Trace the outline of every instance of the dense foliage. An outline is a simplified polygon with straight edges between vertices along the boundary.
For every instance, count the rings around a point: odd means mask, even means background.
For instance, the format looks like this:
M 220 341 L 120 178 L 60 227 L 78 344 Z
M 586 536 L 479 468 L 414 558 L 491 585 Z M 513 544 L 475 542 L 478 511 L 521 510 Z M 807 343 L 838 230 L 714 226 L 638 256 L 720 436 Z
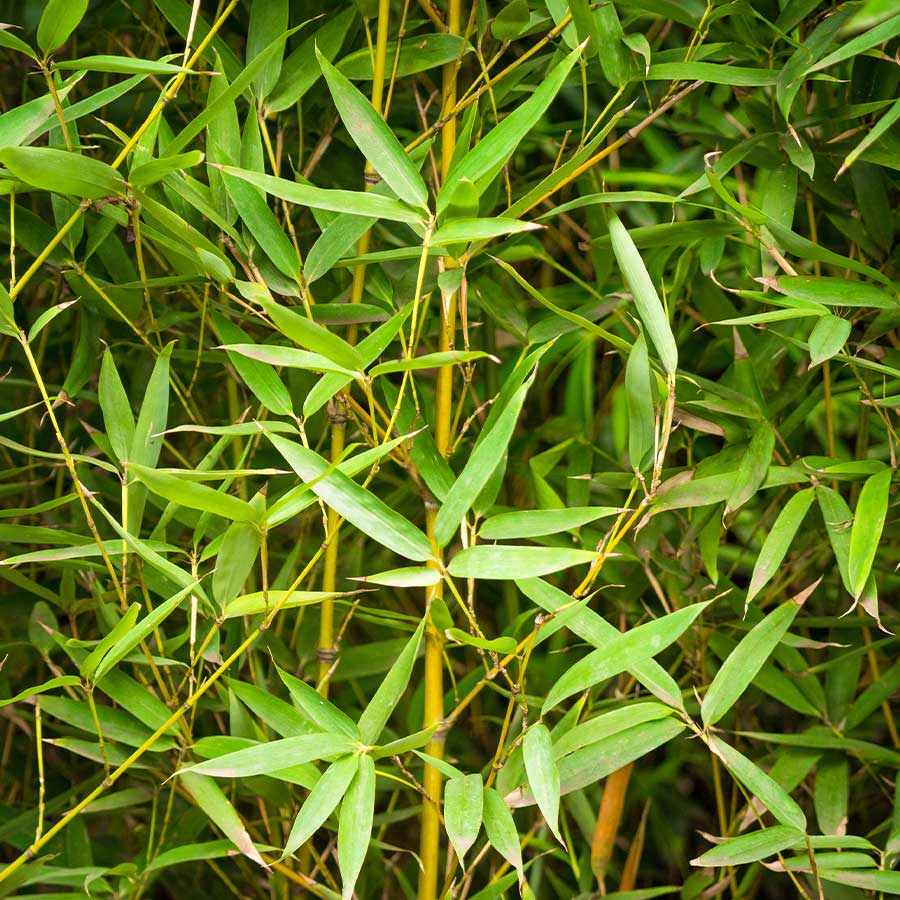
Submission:
M 190 897 L 465 898 L 536 896 L 861 898 L 868 893 L 900 894 L 900 807 L 895 801 L 900 742 L 893 712 L 900 549 L 892 499 L 900 384 L 897 222 L 900 16 L 894 3 L 799 0 L 509 0 L 124 0 L 0 1 L 0 373 L 1 710 L 0 896 Z

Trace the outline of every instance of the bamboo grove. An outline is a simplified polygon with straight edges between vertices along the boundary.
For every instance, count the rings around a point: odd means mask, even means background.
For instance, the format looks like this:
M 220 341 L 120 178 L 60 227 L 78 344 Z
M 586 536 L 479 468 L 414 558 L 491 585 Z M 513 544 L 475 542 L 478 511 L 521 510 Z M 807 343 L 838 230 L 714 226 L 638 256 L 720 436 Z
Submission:
M 900 159 L 900 13 L 886 0 L 571 0 L 4 0 L 0 5 L 0 601 L 0 897 L 94 897 L 551 898 L 856 898 L 900 892 L 900 742 L 895 717 L 900 546 L 893 486 L 900 401 L 900 267 L 895 235 Z

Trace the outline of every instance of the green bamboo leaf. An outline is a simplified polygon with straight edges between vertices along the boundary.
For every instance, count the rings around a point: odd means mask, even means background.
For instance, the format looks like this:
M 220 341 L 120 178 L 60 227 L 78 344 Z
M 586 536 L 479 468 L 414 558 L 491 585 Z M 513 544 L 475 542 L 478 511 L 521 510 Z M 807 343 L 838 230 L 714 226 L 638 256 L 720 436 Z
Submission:
M 853 593 L 849 572 L 850 527 L 853 517 L 850 509 L 845 500 L 832 488 L 820 484 L 815 487 L 817 500 L 821 510 L 826 529 L 844 586 L 849 593 Z
M 756 280 L 793 299 L 826 306 L 875 308 L 880 309 L 895 309 L 899 306 L 896 293 L 861 281 L 823 276 L 780 276 Z
M 7 706 L 29 698 L 33 696 L 53 690 L 58 687 L 81 685 L 81 679 L 77 676 L 57 676 L 37 685 L 25 689 L 12 697 L 4 699 L 0 699 L 0 707 Z
M 340 11 L 302 43 L 284 60 L 278 81 L 265 103 L 266 113 L 280 112 L 298 103 L 322 75 L 316 56 L 316 49 L 330 61 L 334 59 L 345 39 L 358 12 L 354 5 Z
M 105 742 L 118 742 L 132 748 L 140 747 L 146 744 L 152 736 L 151 730 L 128 713 L 105 705 L 97 704 L 95 708 L 101 731 Z M 96 737 L 98 733 L 97 724 L 88 703 L 84 701 L 75 701 L 65 697 L 46 695 L 41 698 L 42 711 L 72 727 Z M 155 753 L 167 752 L 175 747 L 175 743 L 170 737 L 161 737 L 156 739 L 148 749 Z
M 144 187 L 157 183 L 171 174 L 199 165 L 203 160 L 203 154 L 197 150 L 149 161 L 133 168 L 129 174 L 129 182 L 136 187 Z
M 671 707 L 651 701 L 637 703 L 599 715 L 575 725 L 572 729 L 561 734 L 557 734 L 558 728 L 554 730 L 553 754 L 555 759 L 559 761 L 569 754 L 617 734 L 648 722 L 660 720 L 671 716 L 673 711 Z
M 398 140 L 380 115 L 362 93 L 317 50 L 317 57 L 336 108 L 351 138 L 365 157 L 398 197 L 412 206 L 428 210 L 428 190 L 423 179 Z
M 471 635 L 459 628 L 448 628 L 443 632 L 449 640 L 459 644 L 476 647 L 491 652 L 495 652 L 504 655 L 515 653 L 517 646 L 517 641 L 511 637 L 501 637 L 492 640 Z
M 461 864 L 466 854 L 475 842 L 481 828 L 483 807 L 483 786 L 481 777 L 478 773 L 450 778 L 447 782 L 444 794 L 444 814 L 446 833 Z
M 47 127 L 47 123 L 56 119 L 56 105 L 50 93 L 17 106 L 0 116 L 0 147 L 20 147 L 31 143 L 39 137 Z M 56 96 L 62 102 L 75 85 L 75 80 L 65 87 L 57 89 Z M 2 37 L 8 33 L 0 28 L 0 44 L 2 44 Z
M 230 355 L 267 365 L 268 371 L 272 371 L 271 366 L 304 369 L 315 372 L 324 372 L 345 375 L 351 378 L 361 374 L 336 363 L 324 355 L 294 348 L 267 344 L 243 343 L 226 343 L 217 348 L 225 351 Z
M 660 357 L 666 374 L 674 378 L 678 363 L 678 352 L 665 311 L 641 257 L 630 235 L 615 213 L 611 212 L 609 218 L 609 230 L 612 247 L 627 287 L 631 292 L 644 329 Z
M 707 691 L 701 706 L 701 716 L 705 726 L 714 725 L 727 713 L 754 679 L 759 671 L 775 650 L 803 604 L 818 582 L 813 586 L 775 609 L 754 626 L 724 662 Z
M 452 559 L 448 567 L 449 572 L 453 577 L 501 580 L 537 577 L 594 561 L 597 557 L 596 552 L 565 548 L 552 548 L 506 545 L 480 545 L 459 551 Z
M 395 661 L 359 719 L 358 726 L 361 739 L 364 743 L 372 745 L 376 744 L 388 720 L 400 701 L 408 686 L 414 664 L 417 657 L 422 636 L 424 631 L 426 619 L 423 619 Z
M 801 809 L 783 788 L 745 756 L 714 735 L 710 740 L 710 748 L 722 761 L 731 774 L 772 813 L 775 818 L 784 825 L 806 832 L 806 818 Z
M 853 523 L 850 534 L 848 562 L 848 576 L 852 593 L 855 599 L 860 599 L 870 574 L 881 538 L 887 512 L 892 474 L 891 469 L 886 469 L 881 472 L 868 478 L 862 488 L 853 517 Z
M 437 244 L 467 243 L 475 241 L 486 241 L 498 237 L 538 230 L 544 227 L 536 223 L 520 221 L 509 218 L 466 218 L 450 220 L 438 228 L 432 236 L 432 243 Z
M 284 44 L 289 37 L 304 26 L 300 25 L 283 33 L 267 47 L 260 52 L 245 66 L 233 65 L 234 55 L 225 42 L 213 42 L 224 72 L 231 83 L 206 104 L 202 109 L 168 144 L 166 148 L 167 155 L 182 152 L 222 111 L 234 106 L 234 101 L 246 92 L 257 75 L 265 67 L 272 56 L 282 53 Z M 158 5 L 164 2 L 166 6 L 172 5 L 172 0 L 153 0 Z M 201 31 L 199 16 L 197 22 L 197 32 L 199 37 Z M 189 18 L 192 10 L 187 10 Z
M 169 343 L 158 356 L 146 388 L 135 428 L 131 451 L 126 458 L 128 462 L 133 462 L 146 467 L 155 467 L 158 461 L 168 417 L 169 387 L 169 365 L 174 343 Z M 136 533 L 139 529 L 128 527 Z M 133 520 L 129 516 L 129 524 Z
M 296 251 L 262 194 L 246 180 L 233 176 L 223 169 L 222 177 L 227 191 L 242 221 L 261 249 L 281 273 L 294 280 L 299 280 L 301 273 L 300 261 Z
M 822 316 L 815 324 L 809 338 L 809 353 L 811 366 L 816 366 L 843 350 L 850 333 L 850 322 L 837 316 Z
M 524 879 L 523 861 L 520 848 L 518 832 L 510 809 L 497 791 L 492 788 L 485 787 L 483 791 L 483 820 L 486 833 L 491 845 L 511 864 L 518 874 L 520 884 Z
M 69 300 L 52 306 L 44 311 L 35 321 L 29 329 L 26 339 L 29 343 L 33 343 L 48 324 L 53 321 L 56 317 L 76 303 L 76 300 Z
M 787 826 L 777 825 L 732 838 L 724 841 L 695 859 L 691 860 L 691 865 L 714 868 L 745 864 L 765 859 L 787 849 L 805 845 L 805 836 L 803 831 Z
M 402 556 L 419 562 L 432 559 L 431 544 L 423 533 L 402 516 L 369 491 L 362 488 L 339 470 L 333 468 L 315 452 L 270 433 L 268 438 L 294 470 L 325 503 L 365 534 Z
M 293 412 L 290 394 L 275 370 L 270 366 L 235 351 L 227 350 L 228 358 L 249 389 L 260 403 L 276 415 L 290 416 Z M 213 325 L 220 339 L 225 346 L 251 343 L 249 336 L 239 327 L 223 316 L 214 313 L 212 317 Z
M 190 71 L 184 67 L 168 62 L 175 56 L 170 56 L 158 61 L 127 56 L 103 55 L 93 55 L 70 60 L 54 61 L 54 68 L 58 70 L 79 71 L 92 71 L 116 74 L 149 75 L 171 76 Z M 200 151 L 192 151 L 196 154 Z
M 529 378 L 510 399 L 491 428 L 479 441 L 462 471 L 453 484 L 437 514 L 434 525 L 434 538 L 438 546 L 445 547 L 460 527 L 461 522 L 503 459 L 506 452 L 527 394 L 533 379 Z
M 319 729 L 324 732 L 346 736 L 354 740 L 360 740 L 360 731 L 356 724 L 344 713 L 313 688 L 297 677 L 285 671 L 276 665 L 276 669 L 280 678 L 290 692 L 291 696 L 303 715 Z
M 689 606 L 610 638 L 604 649 L 596 650 L 567 669 L 565 673 L 551 688 L 542 708 L 542 715 L 567 698 L 618 674 L 637 661 L 653 657 L 679 638 L 712 601 L 707 601 Z
M 192 593 L 198 586 L 195 582 L 157 606 L 132 628 L 122 635 L 108 651 L 97 666 L 94 675 L 94 680 L 99 682 L 103 677 L 109 671 L 164 622 L 168 616 L 178 608 L 188 595 Z
M 110 166 L 98 160 L 72 152 L 48 147 L 6 147 L 0 150 L 0 162 L 17 178 L 36 189 L 93 200 L 98 200 L 108 197 L 120 197 L 125 195 L 127 186 L 123 178 Z
M 80 669 L 83 678 L 90 682 L 101 660 L 108 650 L 114 645 L 133 628 L 141 608 L 140 604 L 133 603 L 110 631 L 100 640 L 92 651 L 81 664 Z
M 453 62 L 473 50 L 461 35 L 440 33 L 417 35 L 414 41 L 389 41 L 386 51 L 387 60 L 395 60 L 395 77 L 405 77 Z M 363 48 L 343 57 L 337 65 L 337 70 L 351 80 L 371 80 L 373 76 L 372 55 L 368 48 Z M 321 50 L 322 43 L 318 41 L 318 45 Z
M 222 614 L 225 619 L 237 618 L 261 614 L 267 614 L 276 606 L 281 610 L 316 604 L 320 603 L 324 600 L 345 596 L 343 592 L 270 590 L 265 592 L 254 592 L 237 597 L 227 604 Z
M 109 440 L 116 457 L 121 464 L 128 460 L 134 442 L 135 423 L 128 398 L 109 349 L 104 348 L 98 387 L 99 400 Z
M 253 843 L 236 810 L 217 784 L 211 779 L 195 773 L 185 773 L 181 776 L 183 785 L 194 801 L 197 807 L 211 819 L 240 851 L 245 856 L 266 868 L 266 863 Z
M 45 6 L 37 27 L 37 42 L 45 57 L 65 43 L 83 18 L 88 6 L 88 0 L 48 0 Z
M 241 778 L 274 772 L 292 765 L 340 756 L 355 751 L 358 742 L 344 735 L 318 733 L 285 738 L 255 745 L 206 760 L 181 769 L 177 774 L 194 773 L 224 778 Z
M 261 536 L 258 526 L 239 520 L 232 521 L 225 531 L 216 559 L 216 564 L 212 579 L 212 595 L 220 610 L 224 613 L 228 607 L 239 595 L 256 562 L 261 547 Z
M 565 842 L 559 830 L 558 821 L 560 794 L 560 777 L 555 760 L 552 740 L 548 728 L 542 723 L 537 723 L 526 732 L 523 744 L 524 763 L 530 789 L 543 816 L 552 833 L 565 847 Z
M 815 488 L 808 488 L 793 495 L 783 507 L 765 540 L 755 563 L 745 603 L 747 607 L 774 575 L 783 561 L 797 532 L 807 513 L 815 496 Z
M 260 100 L 264 100 L 272 90 L 277 82 L 281 71 L 285 42 L 278 39 L 288 31 L 289 17 L 289 0 L 255 0 L 251 6 L 247 36 L 246 59 L 248 64 L 274 42 L 278 41 L 276 51 L 267 56 L 264 66 L 260 69 L 251 82 L 254 93 Z
M 547 612 L 554 613 L 563 607 L 567 607 L 562 614 L 567 628 L 594 647 L 604 648 L 611 638 L 615 638 L 621 633 L 602 617 L 592 610 L 580 604 L 573 606 L 571 597 L 559 589 L 538 578 L 517 578 L 516 585 L 523 594 Z M 628 671 L 652 693 L 666 704 L 677 709 L 684 709 L 681 692 L 671 675 L 654 660 L 649 659 L 628 664 Z
M 403 587 L 428 587 L 438 583 L 443 579 L 437 568 L 427 567 L 406 567 L 389 570 L 372 575 L 355 577 L 351 579 L 360 582 L 384 586 Z
M 5 287 L 0 284 L 0 334 L 4 334 L 18 339 L 20 333 L 15 321 L 15 316 L 13 303 Z
M 498 359 L 483 351 L 468 351 L 452 350 L 424 354 L 408 359 L 394 360 L 378 364 L 370 369 L 369 374 L 373 378 L 381 375 L 407 371 L 418 371 L 443 367 L 486 358 L 498 363 Z
M 537 537 L 556 534 L 566 531 L 573 531 L 588 523 L 618 514 L 621 510 L 616 507 L 572 507 L 564 509 L 544 509 L 507 512 L 488 517 L 479 529 L 479 536 L 484 540 L 505 540 Z
M 182 477 L 131 462 L 126 465 L 128 473 L 156 494 L 174 503 L 220 516 L 230 521 L 252 523 L 258 521 L 259 515 L 249 502 Z
M 374 761 L 369 755 L 361 755 L 358 760 L 358 768 L 346 792 L 341 806 L 338 829 L 338 861 L 342 884 L 342 900 L 352 900 L 356 883 L 368 850 L 374 813 L 376 778 Z
M 247 297 L 260 305 L 280 331 L 297 344 L 323 356 L 340 366 L 342 371 L 359 372 L 363 367 L 363 361 L 358 351 L 339 336 L 305 316 L 274 302 L 268 290 L 262 285 L 240 282 L 238 287 Z
M 448 207 L 453 186 L 465 178 L 475 184 L 479 195 L 483 193 L 509 159 L 522 139 L 530 132 L 553 101 L 582 52 L 580 47 L 572 51 L 540 84 L 531 96 L 506 117 L 454 165 L 444 182 L 437 199 L 437 212 L 439 216 Z
M 814 788 L 814 806 L 819 827 L 823 834 L 843 835 L 846 831 L 848 815 L 849 793 L 849 772 L 847 756 L 842 753 L 826 753 L 817 763 Z
M 652 463 L 652 451 L 655 445 L 655 415 L 652 371 L 650 367 L 646 341 L 642 332 L 634 344 L 628 356 L 625 375 L 625 388 L 628 411 L 628 437 L 629 457 L 632 467 L 639 471 Z
M 725 513 L 726 515 L 739 509 L 756 494 L 765 480 L 774 450 L 775 433 L 769 422 L 763 421 L 756 426 L 746 451 L 742 457 L 737 471 L 733 476 L 733 485 L 727 497 Z
M 308 841 L 325 822 L 342 799 L 359 767 L 358 756 L 344 756 L 330 765 L 313 788 L 300 810 L 292 826 L 281 859 L 291 856 Z
M 10 48 L 22 53 L 34 60 L 38 59 L 36 52 L 27 44 L 13 34 L 9 32 L 9 25 L 4 24 L 0 29 L 0 46 Z

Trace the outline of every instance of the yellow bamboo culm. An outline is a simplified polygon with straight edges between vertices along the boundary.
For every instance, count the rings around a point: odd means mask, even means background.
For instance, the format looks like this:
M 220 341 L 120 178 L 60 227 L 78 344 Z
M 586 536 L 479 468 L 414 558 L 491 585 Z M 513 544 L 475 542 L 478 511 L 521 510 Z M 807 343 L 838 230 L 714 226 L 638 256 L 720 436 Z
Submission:
M 429 618 L 425 634 L 425 672 L 424 728 L 438 726 L 438 731 L 426 747 L 426 753 L 438 759 L 443 758 L 445 734 L 440 726 L 444 718 L 443 695 L 443 636 L 430 617 L 434 602 L 442 600 L 444 583 L 440 582 L 431 588 L 427 599 Z M 436 900 L 440 861 L 440 807 L 442 787 L 442 775 L 435 767 L 425 765 L 422 784 L 431 802 L 424 800 L 421 821 L 420 854 L 422 865 L 418 886 L 418 900 Z M 436 383 L 436 420 L 434 424 L 435 444 L 445 459 L 451 446 L 453 415 L 453 366 L 439 368 Z M 457 296 L 455 291 L 447 302 L 441 304 L 439 350 L 451 350 L 455 331 Z M 456 118 L 451 116 L 441 129 L 441 179 L 447 178 L 456 143 Z M 442 99 L 442 113 L 456 107 L 458 62 L 453 61 L 443 66 Z M 449 0 L 447 20 L 447 33 L 460 34 L 462 21 L 462 0 Z M 429 536 L 433 537 L 436 508 L 428 511 L 427 522 Z M 456 259 L 444 258 L 444 268 L 456 267 Z
M 374 58 L 371 103 L 376 112 L 382 114 L 389 28 L 390 0 L 379 0 L 376 42 Z M 324 696 L 328 695 L 329 685 L 328 674 L 333 663 L 334 639 L 334 600 L 324 600 L 320 607 L 318 691 Z M 323 563 L 322 591 L 335 593 L 337 584 L 337 567 L 339 555 L 340 516 L 330 507 L 327 514 L 327 546 Z M 329 409 L 331 420 L 331 441 L 330 454 L 333 462 L 339 459 L 345 447 L 345 412 L 340 403 L 340 398 L 336 397 Z M 363 296 L 366 267 L 364 262 L 354 268 L 351 292 L 351 303 L 360 303 Z M 368 251 L 370 234 L 367 230 L 360 239 L 357 248 L 357 256 L 363 256 Z M 369 191 L 374 170 L 367 160 L 365 168 L 365 189 Z M 355 344 L 357 339 L 357 325 L 352 323 L 348 331 L 347 339 L 350 344 Z

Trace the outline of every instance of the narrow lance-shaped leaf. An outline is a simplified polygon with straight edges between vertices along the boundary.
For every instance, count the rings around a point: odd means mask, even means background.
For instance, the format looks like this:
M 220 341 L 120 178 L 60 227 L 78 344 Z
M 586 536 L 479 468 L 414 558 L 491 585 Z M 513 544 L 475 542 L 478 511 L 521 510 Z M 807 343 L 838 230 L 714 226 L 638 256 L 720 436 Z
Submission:
M 226 351 L 230 361 L 257 400 L 276 415 L 292 415 L 293 410 L 290 395 L 282 380 L 271 366 L 232 351 Z M 251 343 L 248 335 L 239 327 L 221 315 L 213 314 L 213 324 L 223 344 L 234 344 Z
M 625 386 L 628 414 L 628 437 L 629 457 L 632 468 L 640 471 L 649 461 L 649 456 L 654 447 L 655 439 L 655 416 L 653 398 L 653 384 L 646 342 L 642 331 L 628 356 L 625 375 Z
M 338 861 L 342 882 L 342 900 L 350 900 L 354 895 L 354 888 L 368 849 L 374 813 L 376 775 L 374 759 L 367 755 L 361 755 L 358 761 L 358 769 L 346 792 L 340 811 L 338 834 Z
M 128 473 L 145 485 L 156 494 L 178 504 L 218 515 L 231 521 L 254 522 L 258 519 L 257 511 L 247 502 L 238 497 L 214 489 L 194 481 L 132 462 L 128 464 Z
M 595 552 L 576 549 L 519 546 L 509 545 L 480 545 L 459 551 L 452 559 L 448 567 L 449 573 L 455 577 L 500 580 L 537 577 L 592 562 L 598 557 Z
M 222 176 L 226 189 L 237 210 L 242 221 L 263 252 L 281 273 L 292 279 L 298 280 L 301 272 L 300 262 L 297 253 L 265 199 L 249 182 L 223 171 Z
M 852 512 L 843 497 L 832 488 L 820 484 L 815 487 L 817 499 L 842 581 L 846 590 L 852 595 L 853 591 L 849 575 L 849 561 L 850 527 L 852 520 Z
M 282 855 L 282 859 L 292 855 L 311 838 L 324 823 L 342 799 L 358 768 L 358 758 L 354 756 L 346 756 L 331 764 L 313 788 L 300 810 L 293 824 Z
M 424 617 L 358 720 L 360 738 L 364 743 L 372 745 L 377 742 L 388 720 L 400 701 L 408 686 L 426 622 Z
M 713 725 L 725 715 L 747 688 L 772 654 L 796 616 L 799 609 L 818 584 L 817 582 L 796 597 L 782 604 L 753 627 L 724 662 L 707 691 L 701 706 L 701 717 L 706 726 Z
M 704 867 L 718 867 L 745 864 L 768 858 L 783 850 L 805 844 L 805 836 L 803 832 L 793 827 L 777 825 L 748 833 L 725 841 L 691 861 L 692 865 Z
M 806 832 L 806 817 L 801 809 L 782 787 L 745 756 L 718 737 L 713 736 L 710 740 L 710 748 L 721 760 L 734 777 L 752 794 L 756 796 L 783 825 L 795 828 L 802 832 Z
M 733 477 L 733 486 L 728 496 L 726 506 L 726 514 L 741 508 L 757 491 L 764 481 L 774 451 L 775 435 L 774 430 L 768 422 L 761 422 L 755 429 L 737 471 Z
M 815 488 L 808 488 L 793 495 L 783 507 L 765 540 L 755 563 L 746 599 L 747 606 L 771 579 L 784 559 L 797 532 L 806 515 L 815 496 Z
M 198 586 L 195 582 L 156 607 L 133 627 L 122 634 L 116 642 L 109 650 L 97 666 L 94 680 L 98 681 L 160 625 L 185 599 Z
M 833 357 L 842 350 L 851 332 L 851 324 L 849 320 L 837 316 L 827 315 L 819 318 L 812 330 L 809 339 L 811 366 L 816 366 Z
M 227 607 L 240 593 L 256 562 L 261 547 L 261 535 L 258 527 L 254 524 L 238 520 L 233 522 L 227 527 L 217 556 L 212 581 L 212 594 L 220 610 L 227 615 Z
M 426 536 L 406 519 L 369 491 L 362 488 L 341 472 L 333 468 L 315 452 L 273 434 L 267 434 L 269 439 L 293 469 L 325 503 L 367 535 L 402 556 L 417 561 L 426 561 L 432 558 L 432 547 Z
M 611 638 L 603 649 L 596 650 L 570 667 L 551 689 L 543 705 L 544 714 L 567 698 L 621 672 L 636 661 L 654 656 L 678 639 L 708 605 L 711 600 L 689 606 Z
M 72 152 L 48 147 L 8 147 L 0 151 L 0 163 L 10 170 L 15 177 L 40 190 L 94 200 L 110 197 L 124 196 L 127 186 L 123 178 L 110 166 L 98 160 Z
M 111 353 L 107 347 L 104 351 L 98 387 L 99 400 L 111 446 L 119 461 L 125 463 L 131 452 L 134 439 L 135 424 L 128 398 L 118 373 Z
M 616 214 L 611 211 L 609 219 L 609 230 L 612 247 L 626 284 L 631 292 L 644 329 L 656 350 L 667 374 L 673 378 L 678 364 L 678 350 L 664 309 L 638 250 L 628 232 Z
M 565 624 L 567 628 L 596 648 L 605 647 L 610 639 L 617 637 L 620 632 L 596 612 L 585 606 L 571 606 L 572 598 L 559 589 L 538 578 L 517 578 L 516 585 L 524 594 L 541 608 L 553 614 L 562 607 L 569 607 L 561 615 L 565 616 Z M 627 670 L 656 696 L 668 705 L 678 709 L 684 709 L 679 687 L 670 674 L 652 659 L 629 662 Z
M 360 731 L 356 724 L 342 711 L 321 694 L 305 682 L 275 665 L 277 672 L 304 716 L 323 732 L 344 735 L 355 740 L 360 739 Z
M 576 529 L 591 522 L 618 514 L 621 510 L 617 507 L 570 507 L 563 509 L 541 509 L 517 511 L 497 514 L 486 519 L 479 530 L 479 535 L 485 540 L 529 538 L 555 534 Z
M 447 781 L 444 796 L 444 816 L 447 835 L 461 863 L 476 839 L 481 828 L 483 805 L 483 787 L 481 775 L 477 774 L 454 777 Z
M 517 829 L 510 809 L 497 791 L 486 787 L 483 791 L 483 817 L 486 834 L 493 847 L 515 868 L 521 882 L 524 878 L 523 862 Z
M 422 214 L 403 202 L 371 192 L 358 192 L 334 189 L 323 189 L 277 177 L 249 171 L 229 165 L 220 167 L 223 172 L 245 180 L 268 193 L 295 204 L 306 207 L 406 223 L 413 225 L 426 226 Z
M 241 778 L 275 772 L 289 764 L 294 765 L 342 755 L 354 751 L 357 745 L 356 741 L 344 735 L 314 733 L 258 744 L 212 758 L 185 768 L 178 773 L 191 772 L 222 778 Z
M 248 283 L 239 283 L 238 288 L 247 296 L 259 304 L 269 316 L 280 331 L 300 346 L 326 357 L 345 369 L 358 372 L 364 365 L 358 351 L 337 335 L 307 317 L 276 303 L 263 285 Z
M 581 54 L 581 48 L 576 48 L 543 80 L 528 100 L 521 104 L 454 165 L 444 182 L 444 186 L 438 195 L 437 210 L 439 215 L 448 205 L 453 185 L 463 179 L 468 179 L 476 185 L 479 194 L 483 193 L 511 156 L 522 139 L 530 132 L 552 102 Z
M 71 34 L 81 21 L 87 9 L 88 0 L 48 0 L 38 24 L 37 33 L 37 42 L 45 57 L 66 42 Z
M 394 134 L 389 128 L 382 117 L 359 90 L 316 49 L 317 57 L 336 108 L 351 138 L 366 158 L 399 198 L 413 206 L 428 208 L 428 191 L 423 179 Z
M 526 732 L 523 744 L 523 757 L 529 785 L 539 808 L 552 833 L 564 845 L 558 826 L 560 791 L 560 777 L 555 760 L 552 740 L 548 728 L 542 723 L 537 723 Z
M 850 536 L 848 566 L 848 573 L 854 599 L 860 599 L 872 568 L 886 519 L 892 473 L 892 469 L 887 469 L 867 479 L 861 491 L 854 514 Z
M 530 378 L 513 396 L 489 432 L 479 443 L 469 458 L 463 470 L 454 483 L 439 510 L 435 520 L 434 531 L 435 541 L 442 547 L 446 545 L 460 526 L 460 522 L 490 478 L 506 451 L 531 383 Z
M 87 681 L 91 679 L 105 653 L 133 628 L 141 608 L 140 604 L 134 602 L 128 609 L 115 626 L 101 639 L 93 650 L 85 659 L 80 666 L 82 675 Z
M 246 56 L 248 63 L 289 30 L 289 0 L 266 0 L 262 2 L 257 1 L 251 4 L 247 41 Z M 278 80 L 281 69 L 284 50 L 284 41 L 279 41 L 277 51 L 267 56 L 265 64 L 251 81 L 254 92 L 258 98 L 263 99 L 268 96 Z

